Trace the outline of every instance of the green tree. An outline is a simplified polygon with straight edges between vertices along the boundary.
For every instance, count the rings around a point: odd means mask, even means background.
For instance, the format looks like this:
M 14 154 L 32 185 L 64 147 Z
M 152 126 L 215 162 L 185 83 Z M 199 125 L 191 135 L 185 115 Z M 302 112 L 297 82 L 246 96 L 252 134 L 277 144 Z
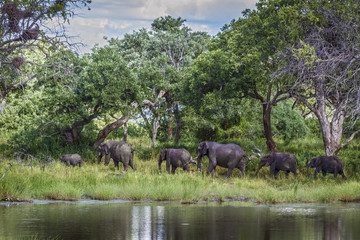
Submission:
M 245 97 L 249 97 L 256 100 L 261 104 L 263 114 L 262 118 L 267 147 L 269 151 L 277 151 L 276 145 L 272 135 L 271 124 L 271 114 L 272 108 L 280 102 L 290 98 L 291 96 L 288 92 L 287 83 L 287 79 L 283 78 L 282 79 L 276 78 L 273 74 L 278 67 L 282 60 L 278 53 L 287 46 L 292 44 L 299 34 L 299 29 L 290 29 L 285 23 L 288 13 L 297 9 L 297 1 L 291 1 L 273 0 L 269 1 L 261 0 L 256 5 L 258 9 L 252 10 L 247 10 L 243 12 L 243 17 L 237 20 L 233 20 L 229 25 L 225 25 L 223 29 L 211 43 L 211 52 L 203 55 L 199 60 L 198 65 L 203 65 L 200 71 L 195 70 L 194 80 L 198 88 L 202 88 L 202 95 L 196 96 L 201 98 L 207 92 L 219 91 L 223 92 L 222 96 L 226 99 L 240 99 Z
M 74 9 L 81 6 L 88 6 L 91 0 L 75 0 L 59 1 L 45 0 L 23 1 L 19 0 L 13 1 L 8 0 L 0 2 L 0 80 L 1 90 L 0 95 L 1 99 L 0 110 L 1 113 L 6 103 L 6 97 L 10 92 L 20 88 L 33 79 L 37 78 L 37 69 L 40 67 L 53 67 L 57 65 L 61 69 L 61 62 L 55 61 L 49 61 L 45 65 L 43 59 L 51 59 L 52 53 L 60 49 L 66 40 L 66 35 L 63 29 L 63 24 L 71 18 Z M 30 51 L 35 51 L 38 55 L 29 57 Z
M 210 39 L 208 35 L 202 32 L 192 32 L 191 29 L 184 25 L 185 20 L 180 18 L 176 19 L 168 16 L 155 19 L 152 25 L 152 31 L 140 30 L 131 34 L 126 34 L 123 39 L 110 39 L 110 44 L 118 49 L 120 55 L 129 62 L 129 67 L 136 76 L 143 90 L 141 99 L 138 103 L 140 107 L 140 113 L 144 119 L 145 124 L 148 128 L 149 134 L 152 139 L 152 146 L 154 147 L 160 125 L 160 121 L 167 112 L 168 130 L 168 138 L 172 137 L 173 111 L 176 119 L 177 127 L 175 141 L 178 142 L 180 135 L 179 103 L 180 99 L 178 93 L 190 62 L 205 50 L 206 42 Z

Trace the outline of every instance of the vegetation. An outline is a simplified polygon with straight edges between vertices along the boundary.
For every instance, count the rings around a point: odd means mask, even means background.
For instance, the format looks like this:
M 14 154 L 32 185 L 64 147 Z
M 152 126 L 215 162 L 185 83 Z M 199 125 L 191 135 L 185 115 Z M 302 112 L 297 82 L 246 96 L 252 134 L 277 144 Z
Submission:
M 241 200 L 246 199 L 256 203 L 332 201 L 356 201 L 360 200 L 359 169 L 359 83 L 359 45 L 360 15 L 357 1 L 306 1 L 260 0 L 255 10 L 246 10 L 240 18 L 225 25 L 217 35 L 212 37 L 205 33 L 192 31 L 186 24 L 185 19 L 168 16 L 154 19 L 151 30 L 141 29 L 127 34 L 121 39 L 109 39 L 107 45 L 93 48 L 91 53 L 81 56 L 58 41 L 51 42 L 36 19 L 70 18 L 72 9 L 80 5 L 86 7 L 89 1 L 70 1 L 33 1 L 40 6 L 32 6 L 29 1 L 4 2 L 0 4 L 0 48 L 2 99 L 0 110 L 0 198 L 4 200 L 55 199 L 70 199 L 91 198 L 95 199 L 178 200 L 184 203 L 203 201 L 222 201 L 228 198 Z M 187 173 L 180 170 L 173 176 L 157 169 L 157 159 L 162 148 L 185 148 L 196 158 L 198 144 L 203 141 L 231 142 L 239 144 L 254 161 L 247 163 L 245 179 L 236 169 L 229 180 L 224 177 L 226 169 L 217 168 L 215 178 L 206 175 L 206 159 L 203 173 L 194 171 Z M 134 162 L 138 171 L 120 172 L 112 166 L 96 165 L 97 147 L 104 141 L 125 139 L 136 149 Z M 299 160 L 299 177 L 286 180 L 283 174 L 276 180 L 270 178 L 267 170 L 262 169 L 257 178 L 253 177 L 260 159 L 255 149 L 259 149 L 265 154 L 276 151 L 293 153 Z M 306 158 L 335 154 L 342 160 L 347 180 L 338 179 L 328 176 L 313 180 L 313 170 L 305 167 Z M 63 153 L 79 153 L 85 162 L 83 167 L 68 168 L 58 160 Z M 8 13 L 9 7 L 22 16 L 15 22 Z M 30 30 L 36 30 L 39 36 L 28 38 L 23 34 Z M 20 65 L 13 61 L 21 53 L 23 57 Z M 19 29 L 28 21 L 30 29 Z M 39 51 L 25 50 L 35 46 Z M 43 56 L 45 48 L 49 58 Z

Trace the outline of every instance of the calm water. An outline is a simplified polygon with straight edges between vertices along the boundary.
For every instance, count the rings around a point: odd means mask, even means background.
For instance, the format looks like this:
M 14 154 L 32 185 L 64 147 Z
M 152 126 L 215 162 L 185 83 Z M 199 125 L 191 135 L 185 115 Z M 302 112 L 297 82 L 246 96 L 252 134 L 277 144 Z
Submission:
M 83 201 L 76 203 L 53 202 L 49 203 L 38 201 L 33 204 L 0 204 L 0 239 L 27 239 L 31 238 L 42 239 L 282 239 L 360 239 L 360 204 L 334 205 L 279 205 L 239 206 L 235 203 L 219 204 L 208 204 L 184 205 L 168 203 L 144 203 L 113 201 L 107 202 Z

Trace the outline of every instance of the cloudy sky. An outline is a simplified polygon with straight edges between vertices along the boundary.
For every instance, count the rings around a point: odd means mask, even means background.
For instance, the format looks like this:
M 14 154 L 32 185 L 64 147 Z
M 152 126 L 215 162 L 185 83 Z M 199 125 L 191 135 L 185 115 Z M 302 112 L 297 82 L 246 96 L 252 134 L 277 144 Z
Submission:
M 153 20 L 159 17 L 169 15 L 173 17 L 180 17 L 187 20 L 186 23 L 193 31 L 205 31 L 212 35 L 214 35 L 219 32 L 221 27 L 229 23 L 233 18 L 237 19 L 241 16 L 241 12 L 248 8 L 254 8 L 257 0 L 92 0 L 90 11 L 84 9 L 77 12 L 76 16 L 70 20 L 70 25 L 68 28 L 68 34 L 72 36 L 77 36 L 87 46 L 81 49 L 80 52 L 88 52 L 96 44 L 103 45 L 107 42 L 103 38 L 104 36 L 121 38 L 124 34 L 132 32 L 144 27 L 149 29 Z

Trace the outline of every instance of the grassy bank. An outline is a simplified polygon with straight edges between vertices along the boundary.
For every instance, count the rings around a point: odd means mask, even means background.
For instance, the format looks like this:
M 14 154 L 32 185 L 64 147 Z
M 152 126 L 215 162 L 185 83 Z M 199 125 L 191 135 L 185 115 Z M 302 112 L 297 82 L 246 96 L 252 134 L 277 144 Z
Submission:
M 277 181 L 268 176 L 268 167 L 262 170 L 258 178 L 253 178 L 254 172 L 250 170 L 245 178 L 240 177 L 240 170 L 234 170 L 233 175 L 229 180 L 224 177 L 226 170 L 219 168 L 215 178 L 195 171 L 196 166 L 192 165 L 192 170 L 189 174 L 179 169 L 175 175 L 169 175 L 165 170 L 158 172 L 156 159 L 146 161 L 136 160 L 137 173 L 130 169 L 126 174 L 114 169 L 113 165 L 107 167 L 86 162 L 82 168 L 71 168 L 57 162 L 53 162 L 45 166 L 39 165 L 26 166 L 28 164 L 11 161 L 12 165 L 10 170 L 10 161 L 6 160 L 0 162 L 0 199 L 19 199 L 23 200 L 38 199 L 50 199 L 73 200 L 87 198 L 103 200 L 114 199 L 141 200 L 172 200 L 190 203 L 201 201 L 222 201 L 227 198 L 238 199 L 247 199 L 251 202 L 260 203 L 328 202 L 345 201 L 360 201 L 360 183 L 356 177 L 351 177 L 346 180 L 339 178 L 335 180 L 331 175 L 324 177 L 320 176 L 316 181 L 311 178 L 313 170 L 305 169 L 299 169 L 299 175 L 296 179 L 292 176 L 287 180 L 282 173 Z

